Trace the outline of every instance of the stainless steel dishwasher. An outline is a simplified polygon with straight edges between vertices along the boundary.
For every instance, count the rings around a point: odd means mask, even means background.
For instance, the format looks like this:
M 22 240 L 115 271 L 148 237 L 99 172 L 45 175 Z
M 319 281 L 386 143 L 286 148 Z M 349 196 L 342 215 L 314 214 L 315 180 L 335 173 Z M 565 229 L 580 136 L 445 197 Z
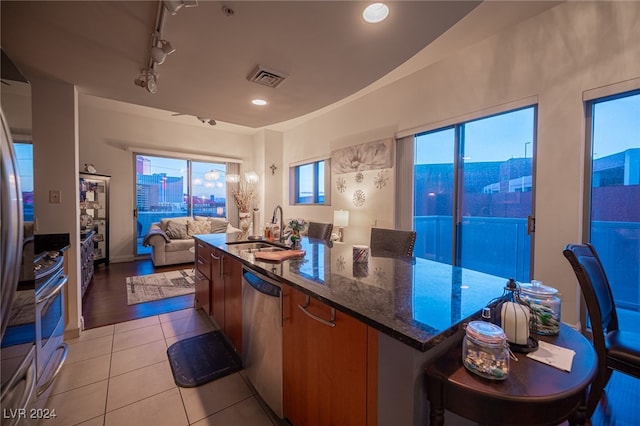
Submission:
M 282 363 L 282 334 L 283 330 L 282 307 L 282 293 L 280 284 L 269 278 L 244 268 L 242 286 L 243 359 L 246 375 L 258 393 L 278 417 L 283 418 Z

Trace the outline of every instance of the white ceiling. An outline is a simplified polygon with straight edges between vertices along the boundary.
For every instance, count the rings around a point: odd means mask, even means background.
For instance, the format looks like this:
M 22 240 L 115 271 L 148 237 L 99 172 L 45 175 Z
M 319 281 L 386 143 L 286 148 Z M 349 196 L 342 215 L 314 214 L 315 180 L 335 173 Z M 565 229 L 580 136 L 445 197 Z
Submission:
M 255 128 L 273 125 L 300 117 L 336 103 L 363 90 L 401 77 L 413 69 L 481 39 L 502 28 L 537 14 L 558 3 L 536 1 L 486 2 L 479 7 L 477 1 L 390 1 L 390 17 L 379 25 L 366 24 L 361 17 L 361 11 L 368 2 L 356 1 L 200 1 L 197 7 L 180 9 L 175 15 L 166 14 L 162 35 L 177 49 L 158 67 L 158 93 L 151 94 L 133 82 L 149 63 L 151 37 L 161 3 L 154 1 L 1 1 L 1 47 L 29 79 L 38 76 L 74 83 L 81 93 L 163 110 L 169 120 L 174 112 L 213 118 L 219 122 Z M 248 82 L 247 77 L 258 63 L 289 75 L 276 89 Z M 265 108 L 251 105 L 249 101 L 257 96 L 270 102 Z M 223 14 L 223 5 L 234 10 L 232 17 Z

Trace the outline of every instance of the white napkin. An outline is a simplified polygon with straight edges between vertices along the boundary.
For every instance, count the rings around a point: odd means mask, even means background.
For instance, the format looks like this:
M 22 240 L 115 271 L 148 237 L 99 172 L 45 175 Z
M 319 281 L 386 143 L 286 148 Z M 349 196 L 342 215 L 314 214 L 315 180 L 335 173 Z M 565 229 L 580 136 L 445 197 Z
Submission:
M 528 353 L 527 357 L 554 367 L 564 371 L 570 372 L 571 370 L 572 362 L 575 355 L 575 351 L 548 343 L 540 340 L 538 348 L 535 352 Z

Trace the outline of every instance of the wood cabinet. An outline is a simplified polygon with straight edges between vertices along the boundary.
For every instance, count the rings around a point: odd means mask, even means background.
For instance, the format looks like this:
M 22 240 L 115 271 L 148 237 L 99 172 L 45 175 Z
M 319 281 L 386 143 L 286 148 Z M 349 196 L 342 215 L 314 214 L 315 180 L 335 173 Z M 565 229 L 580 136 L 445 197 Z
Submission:
M 207 315 L 211 315 L 211 269 L 210 246 L 196 239 L 195 246 L 195 281 L 195 306 L 202 309 Z
M 283 345 L 283 401 L 285 417 L 295 426 L 307 426 L 337 424 L 346 425 L 376 425 L 377 374 L 377 332 L 368 328 L 365 324 L 322 303 L 285 284 L 283 288 L 283 314 L 284 318 Z M 299 307 L 304 307 L 308 314 Z
M 218 249 L 212 247 L 210 252 L 211 274 L 211 313 L 210 315 L 220 328 L 224 331 L 225 329 L 224 312 L 225 307 L 224 278 L 223 253 Z
M 231 256 L 227 255 L 221 250 L 196 239 L 195 245 L 196 249 L 196 283 L 195 296 L 196 306 L 201 307 L 224 333 L 239 354 L 242 350 L 242 264 Z
M 224 292 L 224 330 L 227 337 L 239 353 L 242 353 L 242 264 L 233 258 L 225 255 L 222 260 L 223 264 Z

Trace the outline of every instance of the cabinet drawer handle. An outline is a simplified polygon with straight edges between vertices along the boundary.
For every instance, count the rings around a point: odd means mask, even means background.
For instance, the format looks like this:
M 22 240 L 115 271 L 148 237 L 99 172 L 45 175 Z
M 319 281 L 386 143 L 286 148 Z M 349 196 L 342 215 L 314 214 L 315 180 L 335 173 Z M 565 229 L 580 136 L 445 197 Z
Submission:
M 331 307 L 331 316 L 330 320 L 326 320 L 315 315 L 311 313 L 306 309 L 310 303 L 310 296 L 306 296 L 305 304 L 303 305 L 298 304 L 298 308 L 304 313 L 311 318 L 321 323 L 330 327 L 336 327 L 335 319 L 336 321 L 336 313 L 335 308 Z

